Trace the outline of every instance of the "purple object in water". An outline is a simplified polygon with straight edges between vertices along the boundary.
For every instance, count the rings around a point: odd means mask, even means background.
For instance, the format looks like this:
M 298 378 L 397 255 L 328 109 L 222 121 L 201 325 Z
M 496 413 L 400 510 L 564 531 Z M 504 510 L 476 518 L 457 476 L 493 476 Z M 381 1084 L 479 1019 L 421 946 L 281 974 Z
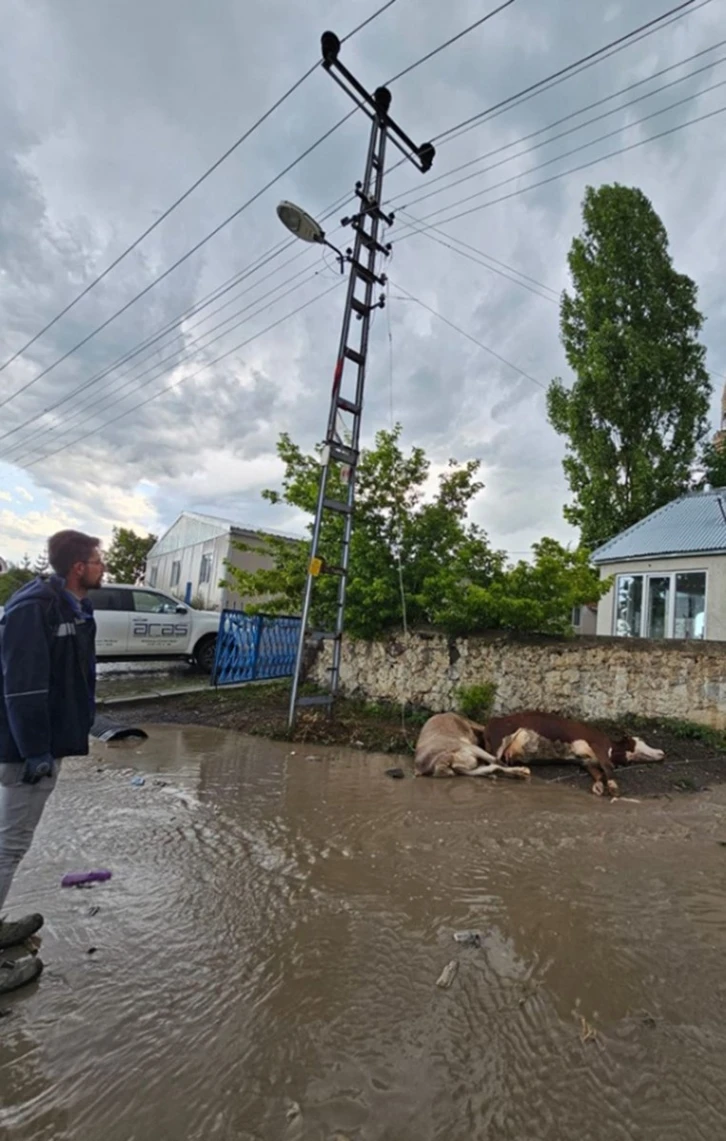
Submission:
M 112 872 L 108 870 L 100 869 L 81 872 L 71 872 L 64 875 L 61 882 L 61 886 L 67 887 L 72 886 L 77 886 L 89 883 L 106 881 L 111 878 Z

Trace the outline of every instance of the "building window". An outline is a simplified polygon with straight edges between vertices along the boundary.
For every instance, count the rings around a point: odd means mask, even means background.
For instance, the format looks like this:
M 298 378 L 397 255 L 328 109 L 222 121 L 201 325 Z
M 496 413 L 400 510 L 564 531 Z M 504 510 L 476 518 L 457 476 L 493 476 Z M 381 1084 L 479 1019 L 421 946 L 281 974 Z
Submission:
M 180 561 L 172 561 L 170 587 L 173 588 L 179 584 L 180 578 L 181 565 Z
M 156 587 L 158 570 L 158 565 L 153 565 L 150 570 L 149 581 L 149 587 Z
M 706 571 L 617 575 L 615 591 L 614 635 L 627 637 L 668 638 L 705 638 Z
M 202 555 L 200 567 L 199 584 L 201 585 L 210 581 L 211 577 L 212 557 L 212 553 L 206 553 Z
M 581 623 L 581 606 L 575 606 L 572 610 L 571 621 L 573 627 L 578 628 Z

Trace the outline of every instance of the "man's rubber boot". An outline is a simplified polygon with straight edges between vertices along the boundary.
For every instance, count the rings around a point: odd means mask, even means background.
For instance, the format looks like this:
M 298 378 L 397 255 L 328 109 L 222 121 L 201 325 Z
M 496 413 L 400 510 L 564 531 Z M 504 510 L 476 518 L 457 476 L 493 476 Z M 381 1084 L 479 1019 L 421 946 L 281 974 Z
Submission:
M 36 980 L 43 971 L 43 963 L 37 956 L 31 956 L 15 961 L 0 961 L 0 995 L 5 994 L 20 988 Z
M 0 950 L 2 950 L 21 944 L 37 932 L 43 925 L 43 916 L 35 913 L 23 917 L 15 921 L 0 920 Z

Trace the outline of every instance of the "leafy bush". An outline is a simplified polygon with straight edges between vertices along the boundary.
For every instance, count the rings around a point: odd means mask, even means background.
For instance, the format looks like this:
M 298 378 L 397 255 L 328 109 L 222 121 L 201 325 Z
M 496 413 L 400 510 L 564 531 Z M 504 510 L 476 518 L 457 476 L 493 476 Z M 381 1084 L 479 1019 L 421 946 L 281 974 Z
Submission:
M 484 722 L 491 716 L 496 696 L 497 688 L 495 682 L 485 682 L 483 683 L 460 687 L 456 692 L 456 704 L 458 712 L 473 721 Z

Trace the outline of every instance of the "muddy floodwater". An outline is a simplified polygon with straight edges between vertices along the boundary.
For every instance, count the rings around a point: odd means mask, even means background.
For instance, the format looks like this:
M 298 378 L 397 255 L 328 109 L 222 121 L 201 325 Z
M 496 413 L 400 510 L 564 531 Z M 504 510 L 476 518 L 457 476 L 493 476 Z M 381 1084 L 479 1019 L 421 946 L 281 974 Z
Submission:
M 716 1141 L 726 1135 L 726 846 L 726 788 L 682 798 L 609 803 L 563 785 L 418 780 L 389 778 L 390 758 L 248 738 L 208 728 L 148 725 L 149 741 L 125 747 L 96 746 L 93 760 L 69 762 L 11 896 L 9 909 L 38 908 L 46 915 L 40 985 L 0 1000 L 0 1137 L 20 1141 L 589 1141 Z M 113 880 L 87 889 L 60 889 L 63 872 L 108 866 Z M 448 989 L 435 984 L 451 960 L 459 965 Z M 453 940 L 462 929 L 481 933 L 478 947 Z M 131 768 L 147 777 L 142 787 L 131 785 Z

